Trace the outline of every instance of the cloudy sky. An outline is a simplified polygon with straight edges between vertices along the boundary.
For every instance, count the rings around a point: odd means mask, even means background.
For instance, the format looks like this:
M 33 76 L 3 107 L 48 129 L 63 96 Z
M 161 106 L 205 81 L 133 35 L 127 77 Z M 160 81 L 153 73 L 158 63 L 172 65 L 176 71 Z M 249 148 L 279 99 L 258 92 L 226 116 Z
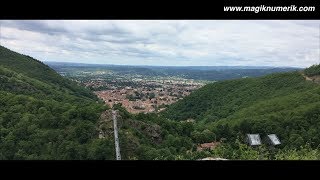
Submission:
M 141 65 L 180 65 L 187 66 L 191 65 L 212 66 L 218 65 L 231 66 L 239 65 L 252 66 L 283 66 L 306 67 L 320 62 L 319 55 L 319 46 L 320 21 L 265 21 L 241 20 L 237 21 L 225 20 L 152 20 L 116 20 L 90 21 L 78 20 L 73 21 L 65 20 L 34 20 L 30 21 L 12 20 L 0 20 L 0 41 L 1 45 L 18 52 L 29 55 L 42 61 L 74 62 L 83 63 L 114 64 Z

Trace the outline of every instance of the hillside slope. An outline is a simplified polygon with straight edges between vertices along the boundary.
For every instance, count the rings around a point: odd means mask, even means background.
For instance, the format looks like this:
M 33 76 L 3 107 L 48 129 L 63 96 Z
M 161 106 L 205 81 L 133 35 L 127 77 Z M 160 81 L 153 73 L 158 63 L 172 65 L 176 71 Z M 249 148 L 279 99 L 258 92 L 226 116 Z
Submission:
M 311 76 L 320 75 L 320 64 L 316 65 L 312 65 L 311 67 L 305 69 L 304 72 L 307 76 Z
M 81 96 L 93 99 L 97 97 L 91 93 L 91 92 L 83 88 L 79 87 L 76 83 L 62 77 L 48 66 L 41 62 L 31 57 L 20 54 L 10 50 L 0 45 L 0 65 L 3 71 L 10 71 L 10 70 L 24 78 L 26 77 L 35 80 L 40 81 L 52 86 L 56 86 L 60 88 L 59 90 L 68 91 L 72 95 Z
M 196 119 L 196 121 L 217 134 L 217 138 L 226 138 L 230 140 L 235 139 L 238 135 L 243 136 L 247 133 L 259 133 L 264 136 L 269 133 L 274 133 L 278 134 L 283 142 L 283 145 L 289 147 L 298 147 L 306 143 L 310 143 L 313 147 L 317 147 L 320 143 L 320 126 L 320 86 L 305 79 L 299 72 L 291 72 L 287 73 L 278 73 L 258 78 L 251 78 L 219 82 L 207 85 L 191 94 L 191 95 L 169 107 L 163 114 L 166 117 L 175 120 L 185 120 L 191 118 Z
M 98 156 L 94 153 L 100 148 L 107 145 L 106 152 L 103 157 L 105 159 L 113 159 L 113 148 L 111 140 L 101 140 L 97 139 L 96 122 L 99 118 L 100 114 L 106 107 L 101 103 L 96 102 L 98 99 L 88 90 L 79 86 L 75 83 L 58 75 L 57 73 L 42 63 L 30 57 L 19 54 L 0 46 L 0 148 L 0 159 L 96 159 Z

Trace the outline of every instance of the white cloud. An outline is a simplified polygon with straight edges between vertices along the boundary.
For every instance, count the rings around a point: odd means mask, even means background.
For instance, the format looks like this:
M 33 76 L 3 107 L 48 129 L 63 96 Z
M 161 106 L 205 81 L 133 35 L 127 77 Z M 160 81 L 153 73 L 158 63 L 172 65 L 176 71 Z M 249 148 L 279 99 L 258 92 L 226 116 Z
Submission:
M 40 60 L 92 63 L 119 64 L 175 65 L 248 65 L 257 66 L 261 65 L 274 66 L 291 66 L 306 67 L 319 62 L 319 21 L 252 21 L 196 20 L 134 20 L 106 20 L 102 21 L 94 20 L 79 20 L 71 21 L 67 20 L 29 21 L 9 21 L 1 20 L 0 43 L 11 49 L 34 57 Z

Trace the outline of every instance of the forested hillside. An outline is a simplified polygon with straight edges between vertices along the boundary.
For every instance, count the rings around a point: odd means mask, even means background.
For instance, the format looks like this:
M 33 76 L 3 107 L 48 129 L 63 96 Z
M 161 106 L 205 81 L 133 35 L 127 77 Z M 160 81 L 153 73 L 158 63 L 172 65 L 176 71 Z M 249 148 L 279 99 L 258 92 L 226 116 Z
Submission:
M 263 138 L 267 134 L 276 133 L 280 138 L 282 142 L 282 147 L 291 148 L 297 148 L 308 143 L 314 148 L 318 147 L 320 143 L 320 106 L 320 86 L 310 81 L 306 81 L 304 77 L 298 72 L 291 72 L 289 73 L 278 73 L 258 78 L 251 78 L 225 81 L 207 85 L 193 93 L 184 99 L 170 106 L 163 114 L 166 118 L 177 120 L 186 120 L 190 118 L 197 120 L 199 129 L 208 129 L 215 133 L 217 139 L 226 138 L 228 142 L 233 142 L 237 137 L 243 140 L 246 133 L 260 133 Z
M 97 134 L 95 125 L 102 111 L 107 108 L 88 90 L 67 79 L 63 78 L 44 64 L 30 57 L 19 54 L 0 46 L 0 148 L 0 159 L 96 159 L 96 150 L 107 144 L 111 147 L 106 149 L 105 158 L 113 158 L 112 140 L 101 140 L 97 139 Z

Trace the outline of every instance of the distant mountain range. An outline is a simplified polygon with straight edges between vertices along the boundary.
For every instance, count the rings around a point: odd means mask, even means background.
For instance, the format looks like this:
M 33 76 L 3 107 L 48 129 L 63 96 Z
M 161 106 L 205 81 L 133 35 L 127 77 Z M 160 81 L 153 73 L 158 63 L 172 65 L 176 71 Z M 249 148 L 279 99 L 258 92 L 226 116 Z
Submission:
M 48 65 L 54 69 L 59 72 L 84 71 L 111 70 L 121 75 L 138 74 L 144 76 L 175 76 L 184 78 L 188 79 L 203 80 L 208 80 L 217 81 L 230 79 L 234 79 L 246 77 L 257 77 L 272 73 L 279 72 L 286 72 L 290 71 L 301 70 L 300 68 L 286 67 L 277 67 L 255 66 L 140 66 L 118 65 L 94 64 L 68 63 L 58 62 L 44 62 Z
M 63 62 L 46 61 L 44 63 L 50 66 L 71 66 L 94 67 L 139 67 L 155 69 L 157 68 L 164 69 L 185 69 L 204 70 L 217 70 L 236 69 L 301 69 L 303 68 L 284 66 L 162 66 L 142 65 L 125 65 L 105 64 L 97 64 L 83 63 Z

